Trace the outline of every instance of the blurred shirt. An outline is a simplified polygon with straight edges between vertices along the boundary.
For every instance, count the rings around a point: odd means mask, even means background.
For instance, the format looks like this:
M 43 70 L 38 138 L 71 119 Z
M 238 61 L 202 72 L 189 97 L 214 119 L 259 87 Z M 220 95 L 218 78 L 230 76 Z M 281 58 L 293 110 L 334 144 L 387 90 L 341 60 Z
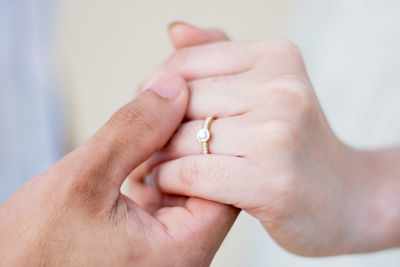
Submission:
M 52 48 L 51 43 L 51 15 L 54 0 L 0 0 L 0 204 L 24 183 L 46 169 L 62 154 L 63 146 L 59 97 L 54 75 L 51 59 Z
M 349 144 L 358 148 L 368 149 L 396 144 L 400 144 L 400 79 L 400 11 L 400 1 L 394 0 L 377 1 L 373 0 L 343 0 L 329 1 L 307 0 L 303 15 L 296 23 L 297 30 L 295 40 L 303 53 L 308 71 L 319 99 L 331 126 L 340 139 Z

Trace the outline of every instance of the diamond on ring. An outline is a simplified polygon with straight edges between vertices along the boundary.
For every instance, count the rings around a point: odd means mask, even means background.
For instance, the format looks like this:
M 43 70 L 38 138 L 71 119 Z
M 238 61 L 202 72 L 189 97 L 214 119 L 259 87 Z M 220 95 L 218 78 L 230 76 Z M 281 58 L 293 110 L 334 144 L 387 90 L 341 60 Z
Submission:
M 210 133 L 208 129 L 202 128 L 197 132 L 197 133 L 196 137 L 198 141 L 203 142 L 207 142 L 210 138 Z

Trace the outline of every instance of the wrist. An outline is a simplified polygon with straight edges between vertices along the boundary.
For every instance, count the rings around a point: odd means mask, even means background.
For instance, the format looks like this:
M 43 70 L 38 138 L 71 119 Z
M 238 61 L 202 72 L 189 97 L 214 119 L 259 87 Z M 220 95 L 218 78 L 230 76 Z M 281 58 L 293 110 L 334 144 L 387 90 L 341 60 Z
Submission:
M 349 237 L 345 253 L 358 253 L 374 251 L 398 246 L 400 242 L 400 200 L 399 194 L 400 188 L 400 179 L 396 179 L 400 174 L 400 168 L 397 163 L 400 154 L 396 150 L 390 149 L 367 151 L 356 150 L 349 147 L 345 147 L 341 167 L 343 183 L 346 194 L 345 201 L 347 224 L 345 235 Z

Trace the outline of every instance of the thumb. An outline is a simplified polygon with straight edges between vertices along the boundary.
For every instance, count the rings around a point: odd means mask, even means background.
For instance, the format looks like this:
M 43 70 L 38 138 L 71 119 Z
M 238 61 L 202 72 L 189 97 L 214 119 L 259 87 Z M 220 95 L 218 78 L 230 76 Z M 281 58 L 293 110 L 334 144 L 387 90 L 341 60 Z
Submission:
M 172 22 L 169 27 L 169 33 L 170 39 L 175 49 L 178 49 L 191 46 L 199 45 L 216 42 L 224 41 L 228 41 L 229 39 L 225 33 L 217 29 L 204 29 L 200 28 L 187 24 L 183 22 Z
M 134 100 L 124 106 L 115 113 L 107 123 L 84 144 L 61 161 L 65 168 L 74 173 L 81 173 L 85 175 L 79 175 L 75 183 L 79 183 L 80 191 L 85 191 L 85 185 L 89 185 L 87 189 L 102 196 L 113 194 L 113 198 L 119 195 L 121 185 L 131 171 L 165 145 L 180 124 L 184 115 L 188 99 L 188 93 L 186 83 L 180 75 L 170 74 L 160 78 L 147 90 L 141 94 Z

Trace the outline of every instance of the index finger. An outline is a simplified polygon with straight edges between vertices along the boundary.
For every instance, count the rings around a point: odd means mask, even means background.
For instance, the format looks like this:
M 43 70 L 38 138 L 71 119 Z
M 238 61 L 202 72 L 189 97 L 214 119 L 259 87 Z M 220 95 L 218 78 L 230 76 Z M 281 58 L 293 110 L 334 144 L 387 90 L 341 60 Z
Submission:
M 163 63 L 142 87 L 145 88 L 160 76 L 171 72 L 178 73 L 187 81 L 197 80 L 204 78 L 231 75 L 242 73 L 250 70 L 254 68 L 262 68 L 270 74 L 279 76 L 280 74 L 293 75 L 302 74 L 306 73 L 303 61 L 300 53 L 297 47 L 289 41 L 283 40 L 266 40 L 268 41 L 245 42 L 220 42 L 197 46 L 184 48 L 177 51 L 165 62 Z

